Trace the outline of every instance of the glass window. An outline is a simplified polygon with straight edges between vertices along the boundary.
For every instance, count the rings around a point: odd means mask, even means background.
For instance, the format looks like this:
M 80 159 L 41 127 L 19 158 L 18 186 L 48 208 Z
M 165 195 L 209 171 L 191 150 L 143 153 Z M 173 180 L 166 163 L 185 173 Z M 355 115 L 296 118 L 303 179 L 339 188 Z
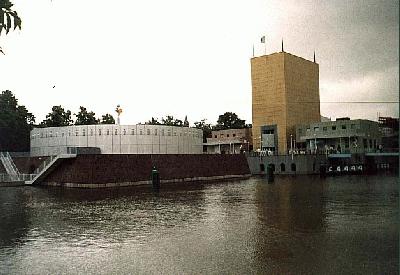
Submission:
M 229 134 L 227 134 L 227 137 L 229 137 Z
M 107 129 L 106 134 L 107 135 L 111 134 L 110 133 L 109 129 Z
M 351 124 L 351 129 L 356 129 L 356 125 L 355 124 Z
M 115 135 L 118 135 L 118 129 L 115 129 Z
M 217 135 L 215 135 L 214 138 L 217 138 Z
M 336 126 L 332 126 L 332 130 L 336 130 Z
M 64 132 L 60 133 L 62 134 L 62 137 L 64 137 Z
M 164 133 L 164 129 L 161 130 L 161 135 L 164 136 L 165 132 Z
M 102 134 L 102 130 L 100 128 L 99 130 L 98 133 L 99 131 L 99 136 L 103 135 Z
M 150 135 L 150 129 L 147 129 L 147 135 Z
M 126 135 L 126 129 L 123 129 L 123 135 Z
M 171 132 L 172 131 L 168 130 L 167 135 L 170 136 L 171 136 Z
M 71 131 L 69 129 L 68 134 L 68 136 L 71 136 Z
M 347 128 L 346 125 L 342 125 L 341 127 L 342 129 L 346 129 Z
M 310 128 L 308 126 L 306 130 L 308 133 L 310 130 Z
M 86 136 L 86 132 L 84 128 L 82 131 L 82 135 L 85 136 Z
M 233 137 L 236 137 L 236 134 L 233 134 Z
M 93 136 L 93 129 L 90 129 L 90 136 Z
M 77 137 L 79 135 L 79 133 L 77 129 L 75 133 Z
M 319 131 L 319 126 L 315 126 L 317 127 L 314 127 L 314 131 Z
M 49 134 L 50 137 L 52 137 L 52 131 L 50 131 Z
M 154 135 L 158 136 L 156 135 L 158 135 L 157 130 L 158 129 L 154 129 Z
M 177 132 L 174 132 L 174 136 L 177 136 Z
M 142 128 L 139 133 L 140 135 L 144 135 L 143 134 Z
M 327 127 L 323 127 L 323 131 L 327 131 Z
M 133 129 L 131 129 L 131 135 L 135 135 L 135 130 Z

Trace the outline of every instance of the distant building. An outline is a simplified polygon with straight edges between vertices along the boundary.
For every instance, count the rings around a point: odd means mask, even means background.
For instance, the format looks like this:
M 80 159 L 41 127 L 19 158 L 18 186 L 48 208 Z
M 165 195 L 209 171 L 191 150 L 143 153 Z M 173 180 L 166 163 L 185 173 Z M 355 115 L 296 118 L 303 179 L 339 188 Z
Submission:
M 321 116 L 321 122 L 323 122 L 332 121 L 330 117 L 327 117 Z
M 292 146 L 295 135 L 296 125 L 317 122 L 321 121 L 320 110 L 319 87 L 319 67 L 317 63 L 296 56 L 282 51 L 278 53 L 257 57 L 251 58 L 252 98 L 252 111 L 253 143 L 256 150 L 260 149 L 273 151 L 276 154 L 286 154 L 288 150 Z
M 78 148 L 82 151 L 86 148 L 95 148 L 102 154 L 202 154 L 203 133 L 202 130 L 193 128 L 158 125 L 110 125 L 101 124 L 97 125 L 90 125 L 42 128 L 36 128 L 31 131 L 31 156 L 48 156 L 66 153 L 71 151 L 71 149 Z
M 296 126 L 296 150 L 300 152 L 315 153 L 356 153 L 375 152 L 382 150 L 381 143 L 382 141 L 378 123 L 373 121 L 357 119 L 358 120 L 341 119 L 334 121 L 322 122 Z
M 207 153 L 216 154 L 238 154 L 243 152 L 247 152 L 252 150 L 252 128 L 244 128 L 242 129 L 229 129 L 216 131 L 212 131 L 212 135 L 211 138 L 207 138 L 207 143 L 203 144 L 207 147 Z
M 384 148 L 389 149 L 396 150 L 396 148 L 398 152 L 399 144 L 399 118 L 385 117 L 379 117 L 378 120 L 379 125 L 379 129 L 382 135 L 382 144 Z

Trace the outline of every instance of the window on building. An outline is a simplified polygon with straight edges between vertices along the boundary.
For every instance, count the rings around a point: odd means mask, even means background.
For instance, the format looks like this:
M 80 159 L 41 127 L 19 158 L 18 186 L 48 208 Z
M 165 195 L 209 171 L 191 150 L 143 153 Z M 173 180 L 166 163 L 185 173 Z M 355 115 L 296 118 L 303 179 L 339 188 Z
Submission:
M 327 131 L 327 127 L 323 127 L 323 131 Z
M 356 125 L 355 124 L 351 124 L 351 129 L 356 129 Z
M 90 136 L 93 136 L 93 129 L 90 129 Z
M 336 126 L 332 126 L 332 130 L 336 130 Z
M 310 127 L 307 127 L 306 131 L 309 132 L 310 131 Z
M 285 164 L 283 163 L 280 164 L 281 172 L 285 172 Z
M 314 129 L 314 131 L 319 131 L 319 126 L 315 126 Z
M 377 146 L 377 142 L 378 141 L 374 140 L 374 147 L 376 150 Z
M 296 170 L 296 165 L 297 164 L 293 163 L 291 165 L 291 171 L 295 172 Z
M 156 128 L 154 131 L 154 135 L 157 136 L 158 135 L 157 130 Z
M 64 132 L 61 133 L 62 137 L 64 137 Z
M 123 135 L 126 135 L 126 129 L 123 129 Z
M 131 135 L 135 135 L 135 130 L 133 129 L 131 129 Z
M 229 137 L 229 134 L 227 134 L 227 137 Z
M 233 134 L 233 137 L 236 137 L 236 134 Z
M 118 135 L 118 129 L 115 129 L 115 135 Z
M 177 132 L 174 132 L 174 136 L 177 136 Z
M 150 129 L 147 129 L 147 135 L 150 135 Z
M 82 131 L 82 135 L 85 136 L 86 136 L 86 132 L 84 128 Z
M 100 137 L 102 134 L 102 130 L 100 128 L 98 132 L 99 134 Z
M 165 132 L 163 128 L 161 131 L 161 135 L 164 136 L 165 134 Z
M 217 135 L 215 135 L 214 138 L 217 138 Z
M 368 147 L 367 140 L 368 139 L 363 139 L 363 147 L 366 148 Z
M 49 132 L 49 137 L 52 137 L 52 131 Z
M 140 135 L 144 135 L 143 134 L 142 128 L 139 132 Z
M 341 129 L 345 129 L 344 130 L 347 128 L 346 125 L 341 125 Z
M 106 134 L 107 135 L 111 134 L 110 133 L 109 129 L 107 129 Z
M 372 148 L 373 146 L 372 140 L 370 138 L 369 143 L 369 148 Z
M 300 135 L 302 134 L 302 130 L 301 127 L 298 131 Z
M 79 133 L 77 129 L 75 133 L 77 137 L 79 135 Z

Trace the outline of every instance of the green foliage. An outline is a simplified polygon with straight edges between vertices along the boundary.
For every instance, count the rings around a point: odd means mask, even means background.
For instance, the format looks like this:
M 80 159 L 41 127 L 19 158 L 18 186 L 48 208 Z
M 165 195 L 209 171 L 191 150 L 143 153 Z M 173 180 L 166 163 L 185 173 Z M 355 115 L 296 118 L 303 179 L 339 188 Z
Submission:
M 146 121 L 145 124 L 150 125 L 161 125 L 161 124 L 158 120 L 157 118 L 152 117 L 151 120 L 150 119 L 147 123 Z
M 216 130 L 233 129 L 237 129 L 246 128 L 245 120 L 241 120 L 235 113 L 229 112 L 225 112 L 224 114 L 219 116 L 217 123 L 214 128 Z
M 30 147 L 30 132 L 34 126 L 35 118 L 23 105 L 18 105 L 18 101 L 12 93 L 11 91 L 7 90 L 0 93 L 0 151 L 29 151 Z
M 22 20 L 21 19 L 18 15 L 16 11 L 12 10 L 12 8 L 13 4 L 8 0 L 0 0 L 0 36 L 2 33 L 4 29 L 4 34 L 8 34 L 11 28 L 12 29 L 13 27 L 14 31 L 17 28 L 21 29 Z M 4 54 L 4 53 L 0 46 L 0 52 Z
M 115 124 L 115 120 L 112 115 L 107 113 L 108 114 L 103 115 L 102 118 L 102 119 L 100 123 L 103 124 Z
M 40 126 L 49 127 L 55 127 L 68 126 L 72 124 L 71 113 L 72 112 L 68 110 L 66 111 L 60 105 L 58 106 L 53 106 L 52 108 L 52 112 L 47 115 L 45 120 L 40 123 Z
M 80 112 L 79 110 L 78 114 L 74 114 L 77 118 L 76 117 L 75 125 L 91 125 L 98 124 L 99 122 L 99 120 L 95 118 L 95 113 L 91 111 L 92 112 L 88 112 L 86 108 L 82 106 L 80 106 Z
M 166 118 L 162 118 L 162 123 L 163 125 L 172 126 L 183 126 L 183 124 L 182 120 L 176 119 L 175 120 L 173 116 L 171 116 L 167 115 Z
M 207 123 L 206 124 L 206 119 L 202 119 L 202 120 L 198 122 L 194 122 L 195 128 L 204 130 L 203 131 L 203 142 L 207 142 L 207 140 L 206 139 L 211 137 L 212 128 L 211 124 Z

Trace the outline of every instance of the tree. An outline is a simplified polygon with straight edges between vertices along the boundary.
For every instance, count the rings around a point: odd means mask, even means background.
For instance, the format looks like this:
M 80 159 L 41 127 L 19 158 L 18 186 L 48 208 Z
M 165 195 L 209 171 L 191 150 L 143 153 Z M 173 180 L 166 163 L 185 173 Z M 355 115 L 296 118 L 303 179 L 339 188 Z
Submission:
M 6 35 L 7 35 L 12 27 L 14 27 L 14 31 L 17 27 L 21 30 L 21 24 L 22 22 L 16 11 L 12 10 L 12 8 L 13 4 L 8 0 L 0 0 L 0 36 L 4 28 L 4 30 Z M 0 46 L 0 52 L 4 54 L 4 53 Z
M 46 116 L 46 120 L 42 121 L 40 124 L 41 126 L 50 127 L 58 127 L 67 126 L 71 125 L 73 121 L 71 118 L 71 111 L 69 110 L 65 111 L 60 105 L 58 106 L 53 106 L 52 108 L 52 112 L 47 115 Z
M 243 120 L 239 119 L 237 115 L 235 113 L 229 112 L 225 112 L 224 114 L 219 116 L 216 126 L 215 127 L 214 126 L 215 130 L 234 129 L 239 129 L 244 128 L 246 127 L 245 120 Z
M 100 123 L 103 124 L 115 124 L 115 120 L 112 115 L 107 113 L 108 114 L 103 115 L 102 118 L 102 119 Z
M 206 119 L 202 119 L 202 120 L 198 122 L 194 122 L 195 128 L 203 130 L 203 141 L 204 143 L 208 141 L 206 139 L 211 137 L 212 128 L 211 124 L 207 123 L 206 124 Z
M 189 127 L 189 123 L 186 115 L 183 123 L 184 128 L 185 127 Z
M 158 120 L 157 118 L 152 117 L 151 120 L 150 119 L 147 123 L 146 121 L 145 124 L 150 125 L 161 125 L 161 124 Z
M 167 115 L 165 119 L 163 117 L 162 119 L 162 123 L 163 125 L 172 126 L 183 126 L 183 124 L 182 120 L 176 119 L 175 120 L 173 116 L 171 116 Z
M 89 125 L 98 124 L 99 122 L 99 120 L 95 118 L 95 113 L 91 111 L 92 112 L 88 112 L 86 108 L 82 106 L 80 106 L 80 112 L 79 110 L 78 114 L 74 114 L 77 118 L 76 117 L 75 125 Z
M 35 118 L 32 113 L 29 112 L 24 105 L 18 105 L 18 101 L 12 93 L 11 91 L 7 90 L 0 93 L 0 151 L 29 151 L 30 147 L 30 132 L 34 126 Z

